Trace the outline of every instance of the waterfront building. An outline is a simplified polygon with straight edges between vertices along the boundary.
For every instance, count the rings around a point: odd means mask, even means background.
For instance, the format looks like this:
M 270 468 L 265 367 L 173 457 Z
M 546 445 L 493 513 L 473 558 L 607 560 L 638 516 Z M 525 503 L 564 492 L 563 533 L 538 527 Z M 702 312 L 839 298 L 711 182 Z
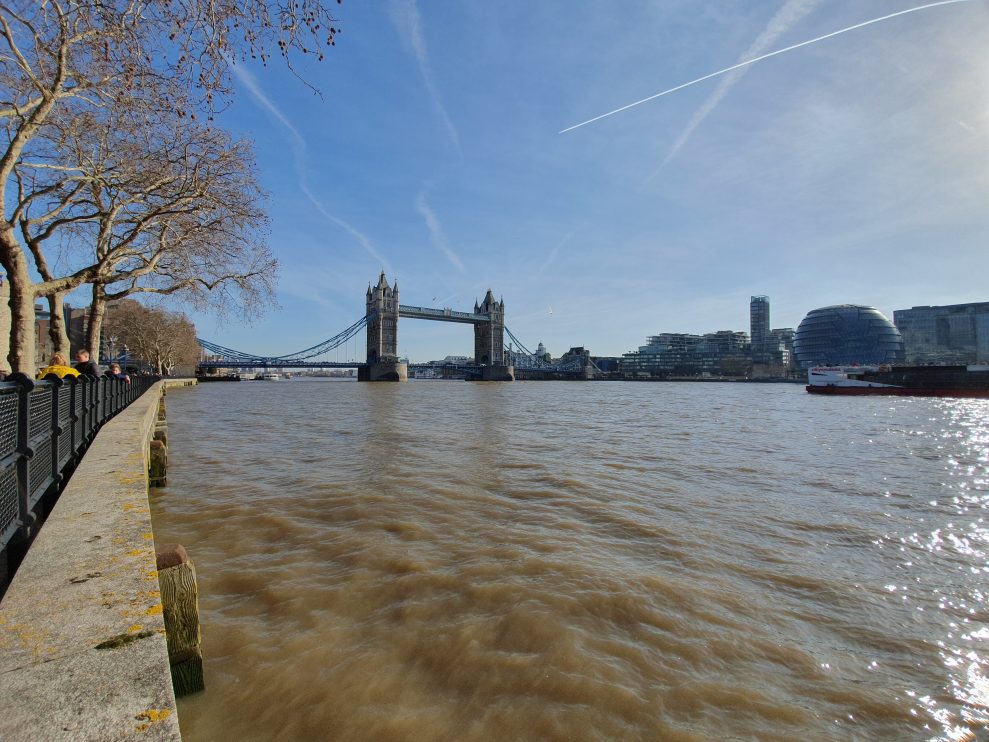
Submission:
M 776 349 L 781 355 L 781 365 L 788 368 L 792 366 L 794 357 L 793 352 L 793 348 L 796 331 L 794 328 L 778 328 L 770 330 L 770 335 Z
M 622 357 L 596 357 L 592 356 L 591 360 L 595 365 L 603 374 L 615 376 L 620 376 L 622 369 Z
M 647 344 L 632 352 L 624 354 L 622 358 L 622 373 L 627 378 L 687 376 L 743 375 L 747 362 L 746 352 L 750 340 L 747 333 L 727 330 L 702 335 L 696 335 L 684 333 L 664 333 L 648 338 Z
M 815 309 L 808 313 L 797 328 L 793 343 L 797 363 L 803 368 L 820 365 L 877 364 L 902 362 L 904 358 L 904 341 L 896 327 L 875 308 L 861 305 L 844 304 Z
M 964 364 L 989 362 L 989 302 L 938 306 L 916 306 L 909 309 L 895 310 L 893 314 L 895 325 L 903 337 L 906 362 L 914 364 Z

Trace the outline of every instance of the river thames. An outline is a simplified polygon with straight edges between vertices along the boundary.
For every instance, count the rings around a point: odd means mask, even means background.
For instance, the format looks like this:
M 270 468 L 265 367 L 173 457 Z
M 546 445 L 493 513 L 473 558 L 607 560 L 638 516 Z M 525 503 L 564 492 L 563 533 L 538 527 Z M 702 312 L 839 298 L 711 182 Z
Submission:
M 169 487 L 151 492 L 156 542 L 185 544 L 198 572 L 207 691 L 179 702 L 179 717 L 186 740 L 255 739 L 386 740 L 989 740 L 989 560 L 989 401 L 911 398 L 819 398 L 789 384 L 411 381 L 403 385 L 301 379 L 210 385 L 168 393 Z

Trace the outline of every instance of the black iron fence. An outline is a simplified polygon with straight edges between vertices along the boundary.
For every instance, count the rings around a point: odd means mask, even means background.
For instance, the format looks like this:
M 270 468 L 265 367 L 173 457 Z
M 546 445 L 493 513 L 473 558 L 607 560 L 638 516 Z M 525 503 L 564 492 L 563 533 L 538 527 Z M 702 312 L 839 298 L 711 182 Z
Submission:
M 104 377 L 97 378 L 85 377 L 34 381 L 21 374 L 16 374 L 0 384 L 0 552 L 20 530 L 26 531 L 35 520 L 36 509 L 45 497 L 57 491 L 65 476 L 71 472 L 101 426 L 145 392 L 157 381 L 157 377 L 133 377 L 130 382 Z

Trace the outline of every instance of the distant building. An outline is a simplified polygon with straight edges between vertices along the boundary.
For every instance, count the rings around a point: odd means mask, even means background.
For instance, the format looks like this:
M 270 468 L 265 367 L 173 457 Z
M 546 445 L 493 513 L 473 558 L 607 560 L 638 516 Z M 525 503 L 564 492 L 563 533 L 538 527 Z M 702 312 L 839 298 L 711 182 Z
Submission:
M 35 303 L 35 366 L 42 367 L 47 365 L 54 351 L 54 345 L 50 337 L 51 315 L 44 304 Z
M 989 361 L 989 302 L 939 306 L 916 306 L 910 309 L 893 311 L 894 323 L 902 336 L 905 346 L 905 361 L 915 364 L 964 364 Z
M 469 365 L 474 363 L 474 358 L 462 355 L 447 355 L 444 359 L 429 361 L 428 364 L 434 366 L 457 365 Z
M 596 357 L 592 356 L 591 360 L 597 368 L 604 374 L 614 376 L 620 376 L 622 371 L 623 358 L 617 357 Z
M 769 350 L 770 330 L 770 307 L 768 295 L 751 296 L 750 303 L 750 331 L 752 359 L 754 363 L 766 363 L 765 356 Z
M 866 306 L 845 304 L 815 309 L 808 313 L 797 328 L 794 339 L 794 352 L 798 363 L 803 368 L 819 365 L 873 364 L 902 362 L 904 358 L 904 340 L 895 326 L 875 308 Z
M 768 376 L 783 376 L 793 363 L 793 339 L 795 331 L 791 328 L 770 329 L 770 304 L 768 296 L 751 296 L 750 307 L 751 360 L 754 367 L 755 375 Z
M 649 337 L 647 344 L 632 352 L 624 354 L 622 358 L 622 373 L 627 378 L 681 376 L 744 375 L 748 364 L 747 349 L 750 340 L 747 333 L 726 330 L 702 335 L 679 333 L 665 333 Z

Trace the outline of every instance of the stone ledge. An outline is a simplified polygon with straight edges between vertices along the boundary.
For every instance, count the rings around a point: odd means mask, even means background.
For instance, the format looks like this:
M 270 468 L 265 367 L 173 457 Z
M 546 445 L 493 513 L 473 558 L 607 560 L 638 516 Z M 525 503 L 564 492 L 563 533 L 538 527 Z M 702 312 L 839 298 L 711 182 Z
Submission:
M 0 716 L 0 739 L 126 739 L 180 740 L 165 637 L 147 486 L 148 447 L 155 428 L 159 399 L 166 386 L 186 386 L 188 380 L 161 381 L 102 428 L 78 466 L 18 570 L 0 606 L 0 696 L 5 710 Z

